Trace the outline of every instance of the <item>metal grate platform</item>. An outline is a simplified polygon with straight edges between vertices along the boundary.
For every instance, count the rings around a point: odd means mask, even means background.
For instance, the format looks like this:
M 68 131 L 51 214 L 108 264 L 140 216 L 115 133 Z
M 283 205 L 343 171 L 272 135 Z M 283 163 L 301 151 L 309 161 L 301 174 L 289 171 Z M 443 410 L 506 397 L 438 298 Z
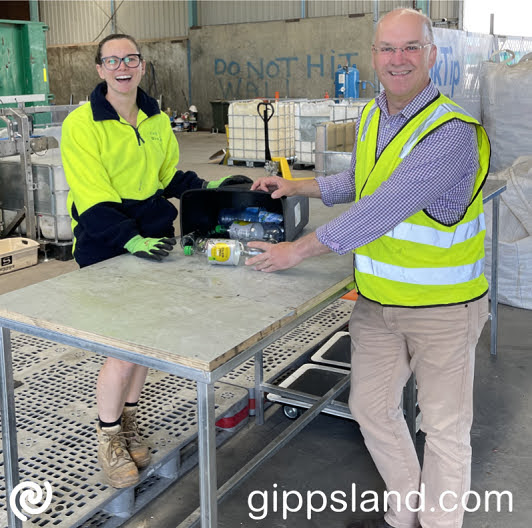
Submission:
M 139 510 L 197 463 L 197 407 L 195 382 L 150 369 L 139 408 L 139 421 L 143 435 L 152 446 L 152 464 L 141 473 L 141 482 L 135 487 L 119 491 L 106 484 L 97 463 L 95 386 L 98 373 L 104 361 L 102 356 L 12 331 L 11 337 L 14 377 L 23 384 L 15 390 L 20 471 L 20 481 L 31 480 L 39 484 L 49 480 L 53 491 L 53 499 L 49 510 L 28 519 L 28 525 L 50 528 L 61 524 L 74 528 L 115 528 Z M 347 325 L 353 306 L 353 301 L 341 299 L 332 303 L 305 322 L 264 349 L 264 379 L 268 382 L 285 375 L 296 366 L 304 362 L 311 353 L 334 333 Z M 215 387 L 215 410 L 217 418 L 234 416 L 247 408 L 254 409 L 254 366 L 252 358 L 224 377 Z M 227 430 L 217 429 L 216 442 L 220 444 L 235 433 L 247 422 L 245 418 L 238 426 Z M 4 482 L 0 480 L 0 528 L 7 527 L 2 521 L 7 499 Z M 3 467 L 3 455 L 0 450 L 0 467 Z
M 111 528 L 120 524 L 197 463 L 196 387 L 194 382 L 150 369 L 139 409 L 139 422 L 144 436 L 152 447 L 152 464 L 141 473 L 141 482 L 134 488 L 117 490 L 106 484 L 97 462 L 95 387 L 98 373 L 104 360 L 102 356 L 14 332 L 12 336 L 13 366 L 15 379 L 23 383 L 15 391 L 20 472 L 20 481 L 30 480 L 40 485 L 47 480 L 52 486 L 53 498 L 50 508 L 42 514 L 32 516 L 26 524 L 42 527 L 51 527 L 61 525 Z M 232 416 L 244 410 L 248 404 L 248 394 L 245 389 L 218 382 L 215 386 L 215 412 L 217 418 Z M 4 510 L 7 502 L 5 483 L 0 481 L 0 506 Z M 216 442 L 221 443 L 232 434 L 219 429 Z M 0 465 L 3 466 L 3 454 L 0 454 Z
M 271 382 L 275 380 L 290 368 L 305 362 L 308 356 L 334 333 L 344 328 L 348 323 L 354 304 L 352 300 L 338 299 L 323 309 L 303 323 L 264 349 L 263 354 L 264 382 Z M 224 382 L 247 388 L 250 394 L 250 410 L 253 415 L 255 393 L 254 382 L 254 360 L 250 359 L 220 379 Z

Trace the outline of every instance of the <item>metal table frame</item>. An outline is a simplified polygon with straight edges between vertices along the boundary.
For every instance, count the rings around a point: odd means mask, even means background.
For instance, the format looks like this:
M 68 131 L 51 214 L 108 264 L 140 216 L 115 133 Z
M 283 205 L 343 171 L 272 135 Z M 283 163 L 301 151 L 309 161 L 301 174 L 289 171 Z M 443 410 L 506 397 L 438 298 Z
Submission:
M 494 358 L 497 354 L 498 318 L 498 254 L 499 222 L 500 196 L 507 188 L 505 180 L 487 180 L 483 188 L 483 204 L 493 200 L 492 228 L 491 257 L 491 302 L 490 313 L 491 327 L 490 334 L 491 338 L 490 345 L 490 353 Z
M 264 460 L 275 452 L 314 418 L 350 381 L 347 376 L 337 388 L 326 395 L 305 416 L 305 422 L 296 424 L 275 441 L 274 449 L 267 455 L 261 454 L 260 460 L 255 460 L 253 469 L 247 465 L 217 491 L 214 383 L 244 362 L 253 357 L 255 361 L 257 394 L 264 389 L 262 382 L 262 350 L 276 340 L 302 323 L 348 291 L 346 287 L 352 278 L 348 277 L 340 283 L 337 291 L 311 308 L 301 315 L 212 371 L 206 371 L 144 356 L 126 349 L 103 344 L 0 317 L 0 395 L 3 430 L 2 439 L 3 444 L 8 522 L 9 528 L 22 528 L 22 522 L 9 507 L 9 497 L 19 481 L 14 389 L 10 335 L 11 330 L 50 340 L 62 344 L 127 361 L 196 381 L 197 393 L 200 507 L 180 524 L 179 528 L 195 526 L 200 522 L 202 528 L 217 528 L 217 502 L 224 498 L 232 488 L 239 484 Z M 260 425 L 264 420 L 264 410 L 262 398 L 257 396 L 256 420 Z

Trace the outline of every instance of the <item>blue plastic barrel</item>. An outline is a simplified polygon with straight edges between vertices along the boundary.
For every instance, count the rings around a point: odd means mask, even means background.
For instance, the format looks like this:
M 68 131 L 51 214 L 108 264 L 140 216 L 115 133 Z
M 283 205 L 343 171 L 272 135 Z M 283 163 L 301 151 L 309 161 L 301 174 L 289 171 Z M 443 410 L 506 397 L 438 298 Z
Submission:
M 352 66 L 348 68 L 346 75 L 345 91 L 344 98 L 359 98 L 359 86 L 360 74 L 355 63 Z
M 335 73 L 335 99 L 344 98 L 345 96 L 346 71 L 347 69 L 339 65 Z

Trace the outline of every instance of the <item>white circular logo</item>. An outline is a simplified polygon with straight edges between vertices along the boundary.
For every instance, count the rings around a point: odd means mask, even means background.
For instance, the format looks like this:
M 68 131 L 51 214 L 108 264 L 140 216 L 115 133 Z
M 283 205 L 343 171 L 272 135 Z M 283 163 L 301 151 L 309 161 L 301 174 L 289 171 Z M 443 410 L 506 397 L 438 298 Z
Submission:
M 48 481 L 44 481 L 44 487 L 46 491 L 46 498 L 40 506 L 35 506 L 43 501 L 43 489 L 37 483 L 30 481 L 23 481 L 14 488 L 10 495 L 10 507 L 14 514 L 22 521 L 27 521 L 28 519 L 19 509 L 16 501 L 18 493 L 20 493 L 19 501 L 21 509 L 25 512 L 31 514 L 38 514 L 44 512 L 49 506 L 52 500 L 52 487 Z

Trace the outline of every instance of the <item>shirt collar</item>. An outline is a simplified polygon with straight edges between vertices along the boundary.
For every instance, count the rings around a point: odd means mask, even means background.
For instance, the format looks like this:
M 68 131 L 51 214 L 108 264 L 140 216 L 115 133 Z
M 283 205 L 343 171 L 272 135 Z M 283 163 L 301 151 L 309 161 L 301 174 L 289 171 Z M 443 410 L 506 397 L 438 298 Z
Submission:
M 419 93 L 413 99 L 404 109 L 397 114 L 408 120 L 435 99 L 440 93 L 433 83 L 431 79 L 426 87 Z M 382 117 L 386 119 L 390 117 L 387 105 L 387 100 L 385 91 L 382 91 L 375 100 L 379 108 L 380 108 Z
M 118 113 L 105 97 L 107 93 L 107 83 L 104 81 L 97 85 L 91 94 L 90 101 L 94 121 L 114 120 L 120 120 Z M 160 113 L 160 109 L 156 100 L 148 95 L 139 86 L 137 89 L 137 107 L 141 110 L 149 117 Z

